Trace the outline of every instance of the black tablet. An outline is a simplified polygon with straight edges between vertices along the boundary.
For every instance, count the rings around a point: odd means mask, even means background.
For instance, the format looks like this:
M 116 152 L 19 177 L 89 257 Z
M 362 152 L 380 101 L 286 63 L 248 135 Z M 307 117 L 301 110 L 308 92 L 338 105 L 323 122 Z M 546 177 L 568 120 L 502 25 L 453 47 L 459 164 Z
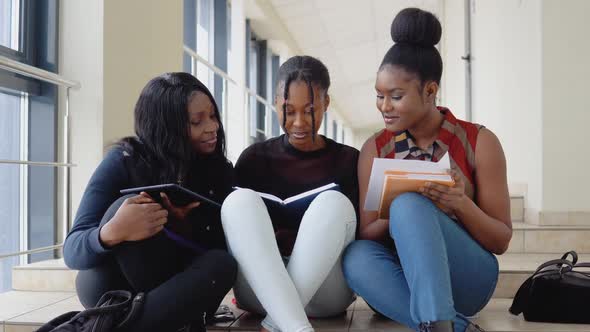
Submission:
M 162 185 L 157 185 L 124 189 L 119 192 L 124 195 L 131 194 L 140 194 L 141 192 L 145 192 L 151 196 L 156 202 L 161 203 L 162 199 L 160 195 L 161 192 L 165 193 L 173 204 L 177 206 L 183 206 L 196 201 L 205 202 L 217 207 L 221 207 L 221 204 L 176 184 L 160 184 Z

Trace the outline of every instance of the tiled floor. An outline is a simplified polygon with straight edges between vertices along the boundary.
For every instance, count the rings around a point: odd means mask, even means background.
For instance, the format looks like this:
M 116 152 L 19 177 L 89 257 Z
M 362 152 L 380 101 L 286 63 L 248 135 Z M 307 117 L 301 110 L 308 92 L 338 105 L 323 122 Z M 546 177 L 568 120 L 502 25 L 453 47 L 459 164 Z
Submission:
M 511 303 L 511 299 L 494 299 L 489 305 L 472 320 L 489 332 L 531 332 L 535 331 L 544 332 L 590 332 L 590 325 L 556 324 L 548 324 L 525 322 L 521 316 L 517 317 L 508 313 L 508 309 Z M 362 331 L 379 332 L 410 332 L 411 330 L 399 324 L 374 314 L 365 301 L 360 298 L 349 307 L 345 315 L 326 319 L 310 319 L 316 331 L 343 331 L 358 332 Z M 230 324 L 226 323 L 222 325 L 209 327 L 210 331 L 260 331 L 260 321 L 262 317 L 242 312 L 230 303 L 231 295 L 229 293 L 224 302 L 228 304 L 236 314 L 237 320 Z
M 82 309 L 74 293 L 40 292 L 8 292 L 0 295 L 0 332 L 33 332 L 43 323 L 64 312 Z M 531 332 L 536 331 L 545 332 L 590 332 L 590 325 L 552 324 L 543 324 L 526 322 L 520 317 L 511 316 L 507 311 L 512 301 L 508 299 L 495 299 L 473 320 L 489 332 Z M 323 319 L 312 319 L 311 322 L 317 332 L 338 331 L 358 332 L 362 331 L 379 332 L 407 332 L 411 330 L 389 320 L 380 317 L 374 314 L 362 299 L 359 299 L 349 307 L 346 314 L 338 317 Z M 260 321 L 262 317 L 243 312 L 235 307 L 232 303 L 233 294 L 229 293 L 223 302 L 230 306 L 236 315 L 237 320 L 209 327 L 209 331 L 260 331 Z

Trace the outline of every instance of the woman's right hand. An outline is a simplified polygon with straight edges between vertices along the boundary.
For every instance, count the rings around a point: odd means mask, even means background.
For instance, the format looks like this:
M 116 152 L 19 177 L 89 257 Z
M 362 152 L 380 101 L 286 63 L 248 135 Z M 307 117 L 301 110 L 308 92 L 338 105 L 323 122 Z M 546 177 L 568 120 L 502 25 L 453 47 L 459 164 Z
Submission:
M 126 241 L 137 241 L 149 238 L 161 231 L 168 220 L 168 211 L 149 197 L 138 195 L 133 197 L 127 198 L 119 208 L 113 218 L 106 223 L 102 228 L 100 232 L 100 240 L 107 248 Z

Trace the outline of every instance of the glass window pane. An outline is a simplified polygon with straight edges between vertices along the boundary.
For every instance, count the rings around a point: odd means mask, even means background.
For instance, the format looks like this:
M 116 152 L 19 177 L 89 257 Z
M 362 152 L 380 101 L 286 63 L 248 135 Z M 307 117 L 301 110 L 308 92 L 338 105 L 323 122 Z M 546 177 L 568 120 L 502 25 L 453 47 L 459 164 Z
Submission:
M 56 189 L 57 169 L 53 167 L 33 167 L 29 166 L 27 174 L 27 187 L 26 202 L 28 211 L 26 216 L 27 230 L 27 249 L 34 249 L 55 244 L 56 214 L 56 208 L 58 194 Z M 29 107 L 27 143 L 28 147 L 27 153 L 29 160 L 54 162 L 57 156 L 57 112 L 54 102 L 45 97 L 30 96 L 28 101 Z M 29 256 L 29 263 L 53 258 L 53 251 L 34 254 Z M 44 93 L 48 96 L 57 94 L 57 88 L 48 86 L 43 88 Z
M 20 251 L 20 191 L 20 165 L 10 164 L 0 164 L 0 198 L 3 202 L 0 206 L 0 237 L 0 253 L 4 254 L 16 252 Z M 12 286 L 12 268 L 20 263 L 18 255 L 14 257 L 6 258 L 0 260 L 0 293 L 11 290 Z
M 281 135 L 281 124 L 279 124 L 279 122 L 276 111 L 272 111 L 272 136 L 275 137 Z
M 183 12 L 184 18 L 184 45 L 191 49 L 196 51 L 196 26 L 197 0 L 184 0 L 184 8 Z M 183 56 L 183 68 L 185 72 L 193 73 L 192 62 L 192 58 L 186 52 Z
M 0 159 L 18 160 L 20 157 L 20 113 L 21 97 L 16 95 L 12 95 L 0 93 Z
M 332 137 L 333 135 L 332 139 L 335 141 L 338 141 L 337 132 L 338 134 L 338 126 L 336 121 L 333 121 L 333 127 L 332 125 L 333 130 Z
M 0 253 L 6 253 L 15 252 L 20 250 L 20 197 L 21 166 L 13 164 L 0 164 L 0 208 Z M 0 159 L 16 160 L 20 159 L 20 113 L 21 97 L 10 95 L 0 93 Z M 4 292 L 11 289 L 11 275 L 12 267 L 19 263 L 19 257 L 13 257 L 0 260 L 0 292 Z
M 0 0 L 0 45 L 17 50 L 19 50 L 19 16 L 20 8 L 19 10 L 20 0 Z
M 214 32 L 212 14 L 213 16 L 213 5 L 211 0 L 199 0 L 197 6 L 196 49 L 197 53 L 206 60 L 213 64 Z M 202 63 L 197 63 L 197 76 L 214 94 L 213 83 L 214 76 L 212 71 L 210 72 L 208 68 Z
M 271 92 L 270 96 L 269 101 L 273 101 L 276 95 L 276 87 L 278 76 L 278 71 L 280 67 L 280 57 L 276 55 L 272 54 L 271 63 L 272 61 L 271 68 Z M 279 136 L 281 133 L 281 131 L 276 112 L 272 111 L 272 136 Z

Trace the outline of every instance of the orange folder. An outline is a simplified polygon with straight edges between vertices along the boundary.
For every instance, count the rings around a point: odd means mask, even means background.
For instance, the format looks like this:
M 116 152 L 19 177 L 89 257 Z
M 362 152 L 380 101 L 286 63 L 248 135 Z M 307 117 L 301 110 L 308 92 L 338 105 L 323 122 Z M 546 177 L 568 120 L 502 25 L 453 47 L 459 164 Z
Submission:
M 385 171 L 384 176 L 384 180 L 380 204 L 379 211 L 379 219 L 389 219 L 390 205 L 397 196 L 403 193 L 410 192 L 419 192 L 419 189 L 424 186 L 426 182 L 436 183 L 452 187 L 455 183 L 450 174 L 444 173 L 426 173 L 399 171 Z

